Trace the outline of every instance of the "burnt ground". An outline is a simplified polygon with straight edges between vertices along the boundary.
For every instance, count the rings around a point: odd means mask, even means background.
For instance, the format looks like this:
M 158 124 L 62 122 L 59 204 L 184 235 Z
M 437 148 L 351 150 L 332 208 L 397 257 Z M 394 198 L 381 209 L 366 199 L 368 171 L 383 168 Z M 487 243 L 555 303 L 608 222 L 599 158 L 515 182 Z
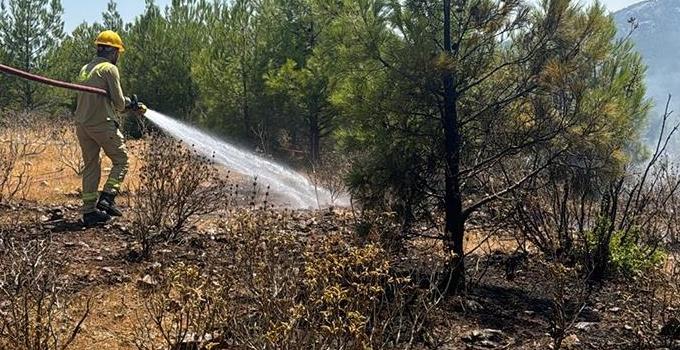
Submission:
M 678 309 L 679 300 L 662 301 L 654 282 L 641 278 L 611 281 L 604 284 L 585 287 L 578 279 L 560 281 L 534 256 L 519 256 L 511 251 L 497 250 L 470 256 L 468 267 L 471 282 L 466 296 L 445 298 L 428 316 L 427 331 L 413 341 L 417 349 L 551 349 L 556 295 L 564 295 L 565 324 L 563 349 L 680 349 L 680 341 L 661 335 L 663 326 L 673 317 L 680 317 Z M 76 349 L 89 349 L 102 346 L 107 349 L 131 349 L 134 324 L 140 305 L 135 286 L 154 264 L 165 265 L 180 261 L 206 265 L 221 252 L 222 240 L 210 227 L 195 227 L 180 240 L 156 247 L 153 259 L 141 263 L 138 258 L 139 248 L 124 219 L 102 227 L 85 229 L 79 223 L 79 215 L 75 206 L 53 207 L 23 204 L 13 207 L 2 207 L 0 219 L 16 239 L 23 241 L 50 239 L 65 268 L 62 278 L 68 280 L 73 293 L 94 299 L 92 314 L 76 344 Z M 305 236 L 321 234 L 330 230 L 350 230 L 353 221 L 346 215 L 324 211 L 302 211 L 294 213 L 295 229 Z M 587 302 L 581 303 L 582 290 L 589 295 Z

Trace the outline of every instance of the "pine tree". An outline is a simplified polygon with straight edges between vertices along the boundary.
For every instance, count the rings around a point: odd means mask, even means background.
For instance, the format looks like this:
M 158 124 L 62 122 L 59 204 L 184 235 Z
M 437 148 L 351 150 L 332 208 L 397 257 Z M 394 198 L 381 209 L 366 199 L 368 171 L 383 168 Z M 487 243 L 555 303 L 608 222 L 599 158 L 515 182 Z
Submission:
M 107 10 L 102 14 L 103 18 L 103 27 L 106 29 L 112 30 L 122 35 L 124 28 L 124 23 L 122 18 L 120 14 L 117 9 L 117 4 L 115 0 L 110 0 L 107 5 Z
M 440 235 L 448 261 L 442 275 L 442 290 L 451 294 L 465 289 L 465 235 L 471 218 L 522 189 L 539 176 L 553 173 L 564 174 L 580 167 L 583 159 L 591 159 L 607 171 L 592 175 L 605 181 L 628 160 L 626 154 L 639 141 L 635 132 L 646 115 L 640 60 L 626 50 L 627 44 L 614 42 L 614 25 L 598 5 L 585 9 L 566 0 L 545 1 L 540 9 L 520 1 L 392 1 L 359 0 L 347 8 L 347 30 L 341 52 L 351 52 L 356 69 L 343 79 L 341 93 L 334 98 L 344 114 L 354 119 L 341 133 L 343 144 L 368 154 L 355 164 L 350 181 L 355 198 L 368 206 L 377 206 L 398 213 L 404 226 L 403 232 L 410 232 L 417 223 L 430 222 L 433 227 L 444 227 Z
M 192 72 L 200 86 L 201 97 L 200 106 L 205 111 L 203 117 L 205 123 L 243 141 L 251 143 L 254 130 L 262 123 L 261 117 L 268 112 L 262 103 L 264 96 L 264 75 L 267 71 L 269 60 L 277 60 L 276 54 L 267 38 L 267 34 L 276 31 L 277 26 L 272 22 L 260 22 L 264 18 L 259 15 L 267 11 L 268 1 L 259 5 L 249 0 L 237 0 L 230 4 L 223 4 L 216 9 L 215 17 L 209 24 L 205 41 L 209 45 L 202 45 L 192 68 Z M 265 28 L 268 23 L 273 26 Z
M 196 102 L 198 90 L 191 75 L 192 57 L 198 47 L 206 45 L 204 18 L 211 9 L 205 1 L 193 1 L 173 2 L 164 15 L 153 1 L 147 0 L 147 6 L 144 14 L 136 19 L 126 32 L 125 41 L 127 45 L 126 55 L 122 58 L 123 71 L 122 78 L 127 90 L 136 94 L 152 108 L 182 118 L 189 118 Z
M 57 46 L 64 35 L 63 29 L 64 23 L 62 19 L 63 9 L 59 0 L 8 0 L 6 4 L 4 0 L 0 4 L 0 11 L 4 14 L 0 19 L 0 37 L 6 52 L 7 63 L 23 70 L 40 73 L 45 67 L 44 58 L 49 51 Z M 17 100 L 19 105 L 25 109 L 32 109 L 42 104 L 39 91 L 42 87 L 27 81 L 13 81 L 10 85 L 8 90 L 12 98 Z
M 3 88 L 0 91 L 0 110 L 1 110 L 8 106 L 11 99 L 10 96 L 10 88 L 12 81 L 10 77 L 0 73 L 0 84 Z M 4 44 L 2 39 L 0 36 L 0 64 L 8 64 L 7 54 L 4 49 Z M 0 13 L 0 18 L 4 15 Z
M 290 17 L 286 21 L 282 21 L 280 32 L 287 33 L 290 48 L 287 49 L 288 61 L 268 74 L 267 85 L 272 93 L 280 95 L 285 109 L 294 112 L 286 116 L 288 120 L 297 118 L 306 130 L 303 131 L 308 140 L 308 154 L 312 165 L 319 165 L 322 157 L 322 141 L 328 138 L 334 131 L 338 112 L 331 102 L 331 97 L 334 91 L 336 80 L 335 63 L 336 59 L 335 46 L 330 35 L 334 18 L 327 8 L 331 6 L 325 1 L 305 0 L 284 0 L 280 11 Z

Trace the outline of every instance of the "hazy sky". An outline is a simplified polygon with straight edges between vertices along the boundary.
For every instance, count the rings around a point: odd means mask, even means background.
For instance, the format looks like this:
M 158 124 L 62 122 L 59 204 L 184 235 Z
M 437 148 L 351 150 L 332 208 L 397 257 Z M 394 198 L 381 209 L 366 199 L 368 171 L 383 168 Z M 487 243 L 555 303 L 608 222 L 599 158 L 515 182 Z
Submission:
M 64 8 L 65 31 L 70 32 L 79 24 L 85 21 L 89 23 L 96 21 L 101 21 L 101 14 L 106 8 L 107 0 L 62 0 L 62 4 Z M 119 12 L 126 22 L 130 22 L 137 15 L 141 14 L 144 9 L 144 0 L 117 0 Z M 602 0 L 610 10 L 615 11 L 637 2 L 640 0 Z M 163 7 L 170 3 L 170 0 L 155 0 L 159 6 Z M 594 0 L 580 0 L 586 3 Z

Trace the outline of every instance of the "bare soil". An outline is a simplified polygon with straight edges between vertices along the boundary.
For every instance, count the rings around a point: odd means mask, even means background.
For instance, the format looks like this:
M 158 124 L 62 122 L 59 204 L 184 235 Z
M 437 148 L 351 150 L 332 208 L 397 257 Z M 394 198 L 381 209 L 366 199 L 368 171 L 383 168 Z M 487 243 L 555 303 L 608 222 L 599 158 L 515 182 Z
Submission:
M 208 225 L 188 233 L 183 240 L 158 247 L 152 260 L 138 263 L 135 240 L 127 229 L 128 222 L 124 219 L 103 227 L 86 229 L 79 225 L 79 214 L 75 206 L 57 206 L 66 213 L 64 220 L 51 221 L 49 215 L 54 206 L 24 204 L 2 210 L 2 222 L 13 224 L 15 235 L 23 240 L 51 239 L 55 248 L 66 264 L 67 271 L 63 278 L 68 279 L 74 294 L 80 298 L 82 306 L 87 299 L 92 299 L 92 311 L 74 349 L 134 349 L 134 328 L 143 313 L 136 284 L 153 264 L 168 265 L 180 261 L 208 265 L 220 249 L 221 240 Z M 499 330 L 501 335 L 493 344 L 509 349 L 548 349 L 552 343 L 550 332 L 553 316 L 552 285 L 542 264 L 535 263 L 539 258 L 519 256 L 509 248 L 510 243 L 500 241 L 471 256 L 469 260 L 470 287 L 466 296 L 449 298 L 440 305 L 433 316 L 428 339 L 421 339 L 419 346 L 426 348 L 451 349 L 490 348 L 470 340 L 471 332 L 486 329 Z M 644 291 L 643 282 L 625 280 L 594 286 L 590 300 L 567 332 L 570 340 L 562 347 L 574 349 L 651 349 L 678 348 L 678 342 L 668 343 L 658 334 L 663 325 L 651 314 L 650 308 L 652 296 Z M 306 211 L 296 213 L 301 235 L 320 234 L 328 230 L 352 230 L 352 215 L 346 212 Z M 469 246 L 478 246 L 474 239 L 468 242 Z M 416 250 L 426 252 L 422 243 Z M 678 307 L 679 300 L 675 300 L 671 307 Z

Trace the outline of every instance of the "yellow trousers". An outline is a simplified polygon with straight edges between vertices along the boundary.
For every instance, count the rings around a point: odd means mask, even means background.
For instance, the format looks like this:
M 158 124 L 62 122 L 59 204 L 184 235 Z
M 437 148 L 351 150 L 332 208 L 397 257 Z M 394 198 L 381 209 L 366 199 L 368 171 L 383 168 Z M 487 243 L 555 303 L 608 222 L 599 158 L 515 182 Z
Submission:
M 101 166 L 100 153 L 102 149 L 107 157 L 111 159 L 112 163 L 112 169 L 102 191 L 113 194 L 117 194 L 128 170 L 128 156 L 123 135 L 113 121 L 108 121 L 94 126 L 85 126 L 77 123 L 76 130 L 84 161 L 82 185 L 82 197 L 83 203 L 82 212 L 87 213 L 95 211 L 97 199 L 99 194 L 98 190 L 101 177 Z

